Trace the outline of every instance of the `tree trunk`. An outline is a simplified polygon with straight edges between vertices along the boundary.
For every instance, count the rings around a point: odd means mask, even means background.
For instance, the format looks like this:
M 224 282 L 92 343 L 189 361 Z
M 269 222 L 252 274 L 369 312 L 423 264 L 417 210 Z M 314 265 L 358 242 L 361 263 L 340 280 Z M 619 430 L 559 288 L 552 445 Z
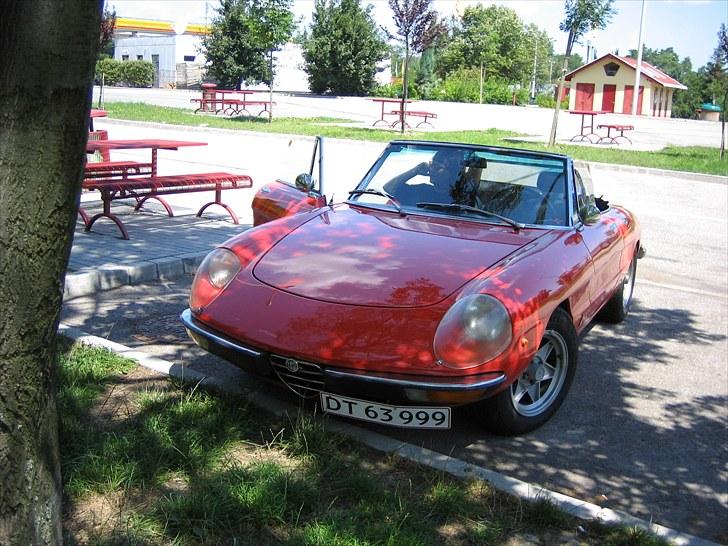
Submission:
M 559 114 L 561 103 L 561 95 L 565 85 L 565 78 L 568 68 L 568 62 L 569 56 L 565 54 L 561 75 L 557 89 L 556 102 L 550 135 L 548 143 L 548 146 L 554 146 L 555 142 Z
M 400 115 L 401 133 L 404 134 L 406 115 L 406 107 L 408 96 L 408 75 L 409 53 L 409 41 L 407 40 L 405 44 L 404 72 L 403 75 L 403 89 L 401 106 L 400 111 Z
M 5 308 L 0 317 L 0 545 L 48 545 L 61 543 L 61 492 L 55 388 L 54 352 L 64 281 L 76 219 L 88 128 L 92 77 L 100 29 L 101 2 L 84 0 L 25 0 L 0 2 L 0 199 L 0 300 Z

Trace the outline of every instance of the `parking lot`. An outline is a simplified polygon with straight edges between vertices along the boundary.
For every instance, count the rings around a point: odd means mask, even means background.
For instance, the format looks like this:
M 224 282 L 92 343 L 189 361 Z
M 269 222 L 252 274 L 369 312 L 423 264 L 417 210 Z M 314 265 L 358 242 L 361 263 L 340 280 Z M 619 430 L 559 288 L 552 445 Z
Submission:
M 376 430 L 563 493 L 716 541 L 728 542 L 728 446 L 725 439 L 728 386 L 726 359 L 728 347 L 728 221 L 728 186 L 723 179 L 704 180 L 621 171 L 599 167 L 592 169 L 597 193 L 634 211 L 642 223 L 647 257 L 639 262 L 633 313 L 618 327 L 598 324 L 582 339 L 579 368 L 570 394 L 555 418 L 538 431 L 516 439 L 489 436 L 464 412 L 456 412 L 453 430 L 443 433 L 404 433 L 388 429 Z M 190 277 L 148 286 L 128 287 L 66 302 L 62 320 L 81 329 L 212 375 L 228 377 L 230 383 L 260 389 L 252 379 L 192 346 L 176 317 L 185 307 Z M 177 152 L 164 168 L 211 170 L 210 165 L 252 174 L 257 187 L 279 175 L 290 178 L 308 167 L 312 139 L 277 136 L 237 135 L 216 131 L 203 133 L 209 149 Z M 379 144 L 332 141 L 327 143 L 327 191 L 341 200 L 383 147 Z M 177 130 L 106 123 L 113 138 L 127 138 L 127 133 L 143 131 L 147 137 L 173 137 Z M 252 191 L 236 201 L 236 210 L 248 211 Z M 94 244 L 90 236 L 78 235 L 75 243 Z M 265 158 L 279 157 L 275 164 Z

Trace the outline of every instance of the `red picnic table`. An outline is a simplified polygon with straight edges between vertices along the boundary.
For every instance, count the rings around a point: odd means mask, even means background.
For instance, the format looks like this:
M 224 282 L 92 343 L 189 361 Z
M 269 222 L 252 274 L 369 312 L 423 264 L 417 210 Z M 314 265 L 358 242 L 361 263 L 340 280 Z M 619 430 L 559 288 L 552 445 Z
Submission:
M 155 199 L 164 207 L 170 217 L 174 215 L 170 205 L 160 196 L 181 193 L 215 191 L 215 198 L 201 207 L 197 214 L 198 218 L 210 205 L 219 205 L 227 211 L 235 224 L 239 223 L 235 212 L 226 204 L 222 202 L 221 194 L 223 190 L 248 188 L 252 186 L 252 179 L 246 175 L 223 172 L 186 174 L 181 175 L 157 176 L 157 150 L 174 150 L 189 146 L 207 146 L 205 142 L 184 141 L 155 139 L 137 139 L 135 140 L 89 140 L 86 149 L 89 154 L 97 151 L 150 149 L 152 154 L 151 163 L 131 161 L 106 161 L 86 164 L 83 186 L 87 190 L 96 190 L 100 192 L 104 211 L 91 217 L 80 207 L 79 213 L 85 225 L 85 231 L 90 231 L 95 222 L 101 218 L 108 218 L 116 224 L 125 240 L 130 238 L 121 218 L 111 212 L 111 202 L 118 199 L 134 198 L 137 202 L 134 210 L 139 210 L 148 199 Z
M 88 140 L 86 148 L 87 153 L 93 153 L 97 151 L 124 150 L 139 149 L 151 149 L 151 162 L 148 164 L 138 164 L 144 166 L 148 166 L 152 176 L 156 176 L 157 172 L 157 153 L 159 149 L 168 150 L 176 150 L 181 147 L 194 146 L 207 146 L 206 142 L 184 141 L 157 139 L 135 139 L 133 140 Z M 87 163 L 87 170 L 91 169 L 98 170 L 103 168 L 99 163 Z
M 380 122 L 384 122 L 385 124 L 390 125 L 389 121 L 385 119 L 385 105 L 389 104 L 394 105 L 401 105 L 402 101 L 401 99 L 391 98 L 372 98 L 371 101 L 381 103 L 381 109 L 380 118 L 376 120 L 373 124 L 374 127 Z M 393 125 L 400 122 L 397 120 L 390 126 L 395 126 Z M 397 114 L 386 113 L 386 115 L 395 115 Z M 412 101 L 408 99 L 406 102 L 411 103 Z
M 606 113 L 605 111 L 583 110 L 570 110 L 568 113 L 581 116 L 581 128 L 579 134 L 573 136 L 569 141 L 576 142 L 580 142 L 587 141 L 591 143 L 594 143 L 591 138 L 593 135 L 598 140 L 601 136 L 594 132 L 594 117 L 597 115 Z
M 89 122 L 89 131 L 92 132 L 94 131 L 93 120 L 95 118 L 101 117 L 105 117 L 108 115 L 107 111 L 100 109 L 91 109 L 89 116 L 90 117 Z
M 193 102 L 199 103 L 199 107 L 195 109 L 194 113 L 211 111 L 216 114 L 220 112 L 230 116 L 244 112 L 248 115 L 252 115 L 248 108 L 251 106 L 263 107 L 257 115 L 259 116 L 265 112 L 275 104 L 268 100 L 250 100 L 248 96 L 256 93 L 256 91 L 248 90 L 227 90 L 212 88 L 207 88 L 203 94 L 202 98 L 189 99 Z

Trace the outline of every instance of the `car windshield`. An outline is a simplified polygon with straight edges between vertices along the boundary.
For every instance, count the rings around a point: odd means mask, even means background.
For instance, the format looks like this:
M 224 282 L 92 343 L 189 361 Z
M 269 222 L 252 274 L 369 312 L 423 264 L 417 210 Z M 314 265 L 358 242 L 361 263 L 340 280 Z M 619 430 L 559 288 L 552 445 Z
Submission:
M 387 149 L 350 197 L 350 202 L 365 204 L 388 205 L 410 212 L 456 216 L 502 224 L 498 216 L 525 225 L 568 226 L 566 159 L 562 157 L 551 157 L 518 150 L 475 148 L 464 146 L 392 143 Z M 388 196 L 394 198 L 394 206 Z M 490 214 L 478 214 L 479 210 Z

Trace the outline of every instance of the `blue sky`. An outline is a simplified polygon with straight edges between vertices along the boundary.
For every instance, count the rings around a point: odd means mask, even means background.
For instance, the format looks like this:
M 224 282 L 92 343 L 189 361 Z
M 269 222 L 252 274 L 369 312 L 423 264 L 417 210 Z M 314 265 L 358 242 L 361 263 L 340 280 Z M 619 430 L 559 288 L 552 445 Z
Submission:
M 681 59 L 689 56 L 695 70 L 708 61 L 718 42 L 717 33 L 721 23 L 728 24 L 728 0 L 647 0 L 645 32 L 645 45 L 654 49 L 673 47 Z M 109 5 L 115 7 L 118 16 L 204 23 L 206 14 L 211 18 L 215 7 L 219 4 L 217 0 L 107 0 Z M 599 55 L 618 49 L 620 54 L 627 54 L 629 49 L 637 48 L 642 0 L 618 0 L 614 3 L 618 12 L 608 27 L 585 38 L 582 46 L 576 46 L 574 51 L 584 58 L 586 54 L 586 39 L 590 39 Z M 526 23 L 535 23 L 553 38 L 557 54 L 565 49 L 566 34 L 559 31 L 558 26 L 563 17 L 564 0 L 500 0 L 481 2 L 486 6 L 494 3 L 507 6 L 515 10 Z M 364 0 L 362 4 L 371 3 L 374 7 L 374 13 L 378 23 L 393 30 L 392 15 L 386 0 Z M 434 8 L 445 16 L 479 2 L 464 0 L 434 0 Z M 294 12 L 308 21 L 314 4 L 314 0 L 294 0 Z

